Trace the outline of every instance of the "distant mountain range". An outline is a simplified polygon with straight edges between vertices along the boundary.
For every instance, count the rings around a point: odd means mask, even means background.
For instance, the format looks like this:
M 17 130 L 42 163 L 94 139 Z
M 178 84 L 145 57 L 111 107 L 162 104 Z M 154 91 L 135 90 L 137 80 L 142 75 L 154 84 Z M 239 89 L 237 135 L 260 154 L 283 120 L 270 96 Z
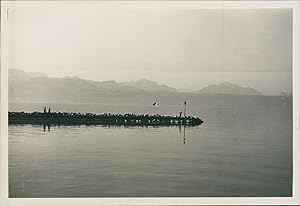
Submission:
M 100 82 L 89 80 L 87 80 L 76 77 L 53 78 L 41 73 L 28 73 L 21 70 L 11 69 L 9 71 L 9 101 L 24 102 L 22 101 L 29 102 L 31 101 L 36 102 L 87 102 L 122 101 L 138 99 L 136 101 L 142 101 L 139 99 L 158 95 L 163 95 L 166 93 L 170 94 L 179 92 L 174 88 L 172 88 L 165 85 L 160 85 L 152 81 L 144 79 L 132 82 L 124 82 L 118 83 L 115 81 L 104 81 Z
M 28 73 L 21 70 L 11 69 L 9 71 L 9 101 L 15 101 L 20 102 L 24 101 L 45 102 L 92 102 L 133 101 L 140 102 L 147 99 L 153 99 L 158 96 L 178 96 L 179 91 L 176 89 L 165 85 L 161 85 L 153 81 L 142 79 L 136 81 L 128 82 L 104 81 L 101 82 L 83 79 L 76 77 L 53 78 L 41 73 Z M 254 89 L 239 86 L 228 82 L 225 82 L 218 85 L 211 85 L 193 93 L 214 95 L 217 94 L 260 95 L 261 93 Z
M 108 81 L 103 81 L 101 82 L 83 79 L 76 77 L 71 77 L 57 78 L 49 77 L 45 74 L 41 73 L 28 73 L 21 70 L 11 69 L 9 71 L 9 83 L 14 84 L 28 83 L 22 86 L 35 86 L 33 87 L 39 86 L 40 88 L 47 87 L 50 89 L 58 84 L 64 88 L 72 88 L 78 86 L 74 89 L 84 88 L 93 90 L 94 89 L 101 90 L 118 91 L 127 92 L 125 91 L 144 92 L 142 91 L 151 92 L 177 92 L 176 88 L 172 88 L 165 85 L 160 85 L 153 81 L 145 79 L 141 79 L 137 81 L 127 82 L 122 82 L 118 83 L 114 80 Z
M 140 79 L 140 80 L 128 82 L 123 82 L 119 83 L 120 86 L 124 86 L 138 88 L 143 90 L 152 92 L 156 91 L 171 92 L 178 92 L 177 89 L 164 85 L 160 85 L 153 81 L 152 81 L 145 79 Z
M 223 83 L 216 85 L 210 85 L 197 91 L 197 93 L 204 94 L 229 94 L 246 95 L 260 95 L 262 94 L 258 91 L 252 88 L 246 87 L 242 87 L 232 83 L 227 82 L 223 82 Z

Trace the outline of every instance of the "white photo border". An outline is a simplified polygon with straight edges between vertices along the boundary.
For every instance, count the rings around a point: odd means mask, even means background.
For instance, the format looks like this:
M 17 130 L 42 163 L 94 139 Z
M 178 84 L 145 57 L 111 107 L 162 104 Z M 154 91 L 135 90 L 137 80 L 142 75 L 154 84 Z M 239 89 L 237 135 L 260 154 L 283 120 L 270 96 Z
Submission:
M 262 205 L 300 205 L 300 163 L 299 159 L 300 153 L 300 131 L 300 107 L 299 103 L 300 95 L 300 0 L 290 1 L 279 1 L 270 1 L 1 1 L 1 98 L 0 123 L 1 137 L 0 141 L 1 155 L 0 164 L 1 168 L 0 172 L 0 206 L 20 206 L 24 205 L 33 206 L 42 206 L 40 205 L 51 206 L 69 205 L 76 206 L 83 205 L 87 206 L 102 205 L 253 205 L 257 204 Z M 89 5 L 124 8 L 125 7 L 133 7 L 137 8 L 144 7 L 156 8 L 161 7 L 196 9 L 277 9 L 288 8 L 293 10 L 293 188 L 292 197 L 199 197 L 183 198 L 179 197 L 173 198 L 81 198 L 9 198 L 8 185 L 8 88 L 8 55 L 9 41 L 8 22 L 7 18 L 11 9 L 13 9 L 17 6 L 24 7 L 33 7 L 37 5 L 42 6 L 68 6 L 72 5 L 83 6 Z

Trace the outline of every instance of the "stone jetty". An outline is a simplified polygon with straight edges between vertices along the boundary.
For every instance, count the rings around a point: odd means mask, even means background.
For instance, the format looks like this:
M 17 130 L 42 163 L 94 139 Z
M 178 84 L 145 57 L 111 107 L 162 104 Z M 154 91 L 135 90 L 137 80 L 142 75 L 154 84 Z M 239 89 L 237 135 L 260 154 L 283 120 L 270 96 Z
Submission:
M 114 125 L 137 126 L 177 126 L 181 125 L 186 126 L 195 126 L 200 125 L 204 122 L 200 118 L 192 116 L 173 116 L 154 114 L 137 114 L 131 113 L 119 114 L 103 113 L 101 114 L 87 113 L 59 112 L 44 113 L 42 112 L 33 112 L 29 113 L 25 112 L 9 112 L 8 115 L 9 124 L 38 124 L 43 125 L 47 124 L 60 125 Z

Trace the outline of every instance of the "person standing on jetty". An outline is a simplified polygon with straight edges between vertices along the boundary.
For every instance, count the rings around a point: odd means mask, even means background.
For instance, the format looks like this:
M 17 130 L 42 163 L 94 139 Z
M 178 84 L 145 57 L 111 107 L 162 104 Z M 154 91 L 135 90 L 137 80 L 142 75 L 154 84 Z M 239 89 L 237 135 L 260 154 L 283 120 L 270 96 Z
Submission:
M 44 113 L 46 113 L 46 107 L 44 107 Z
M 51 112 L 51 108 L 49 108 L 48 111 L 49 115 Z

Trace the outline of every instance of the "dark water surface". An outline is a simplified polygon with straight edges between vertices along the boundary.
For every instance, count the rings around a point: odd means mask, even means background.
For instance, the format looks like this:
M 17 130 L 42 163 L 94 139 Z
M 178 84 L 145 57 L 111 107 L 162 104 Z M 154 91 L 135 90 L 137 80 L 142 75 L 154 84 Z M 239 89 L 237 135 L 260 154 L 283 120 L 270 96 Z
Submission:
M 9 197 L 151 197 L 155 196 L 170 197 L 179 196 L 183 197 L 198 196 L 291 196 L 292 188 L 292 102 L 291 98 L 255 96 L 226 96 L 208 97 L 191 97 L 188 102 L 188 113 L 202 118 L 205 122 L 200 127 L 186 127 L 184 139 L 184 128 L 172 127 L 136 127 L 70 126 L 51 126 L 50 131 L 44 131 L 42 125 L 9 125 Z M 162 104 L 157 108 L 146 105 L 138 105 L 130 106 L 126 105 L 76 104 L 25 104 L 9 103 L 10 111 L 29 111 L 42 110 L 44 106 L 51 106 L 53 111 L 96 112 L 127 112 L 146 113 L 175 114 L 179 112 L 178 102 Z

